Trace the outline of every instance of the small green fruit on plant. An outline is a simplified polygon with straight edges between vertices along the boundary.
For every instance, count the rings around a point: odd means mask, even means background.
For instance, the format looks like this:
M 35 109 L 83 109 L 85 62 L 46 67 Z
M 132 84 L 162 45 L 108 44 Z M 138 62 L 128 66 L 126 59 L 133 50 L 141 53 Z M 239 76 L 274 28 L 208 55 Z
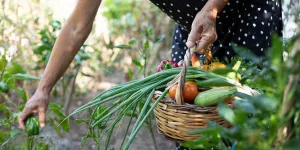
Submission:
M 28 136 L 38 135 L 39 133 L 39 123 L 38 119 L 34 118 L 35 117 L 31 117 L 27 119 L 26 122 L 26 131 Z

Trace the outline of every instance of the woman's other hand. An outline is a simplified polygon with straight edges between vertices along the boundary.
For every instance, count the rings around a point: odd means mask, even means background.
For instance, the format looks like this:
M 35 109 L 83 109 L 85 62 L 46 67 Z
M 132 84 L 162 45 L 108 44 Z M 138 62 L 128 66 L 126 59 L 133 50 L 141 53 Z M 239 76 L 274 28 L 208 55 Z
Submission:
M 49 94 L 57 82 L 63 75 L 78 52 L 90 33 L 92 29 L 94 20 L 102 0 L 79 0 L 77 3 L 75 8 L 72 13 L 63 26 L 57 39 L 55 43 L 48 63 L 46 67 L 42 78 L 39 83 L 38 89 L 35 93 L 26 104 L 24 109 L 18 119 L 19 125 L 22 129 L 25 129 L 25 122 L 27 118 L 35 113 L 38 113 L 41 127 L 45 126 L 46 116 L 46 111 L 48 106 L 49 100 Z
M 48 107 L 49 99 L 50 95 L 46 92 L 42 92 L 44 91 L 37 90 L 33 96 L 27 101 L 23 110 L 18 119 L 19 125 L 24 131 L 25 129 L 25 122 L 27 118 L 37 113 L 38 113 L 40 126 L 43 127 L 45 126 L 46 120 L 46 111 Z

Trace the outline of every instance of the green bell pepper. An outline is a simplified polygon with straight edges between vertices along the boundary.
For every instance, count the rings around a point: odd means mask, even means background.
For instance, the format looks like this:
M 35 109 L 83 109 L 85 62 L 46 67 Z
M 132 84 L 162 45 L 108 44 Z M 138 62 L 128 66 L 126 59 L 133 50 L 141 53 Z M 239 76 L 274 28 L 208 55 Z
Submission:
M 38 119 L 34 118 L 35 117 L 31 117 L 27 119 L 26 122 L 26 131 L 28 136 L 38 135 L 39 133 L 39 123 Z

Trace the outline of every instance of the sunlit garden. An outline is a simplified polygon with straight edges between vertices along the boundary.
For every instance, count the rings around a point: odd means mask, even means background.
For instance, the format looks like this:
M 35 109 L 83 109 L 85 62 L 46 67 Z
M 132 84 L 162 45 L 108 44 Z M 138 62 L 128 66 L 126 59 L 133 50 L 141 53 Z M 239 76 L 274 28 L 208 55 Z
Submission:
M 128 0 L 124 1 L 118 0 L 48 0 L 0 0 L 0 150 L 46 150 L 51 149 L 66 150 L 70 149 L 129 150 L 203 150 L 208 149 L 231 150 L 300 150 L 300 2 L 296 0 L 233 1 L 223 0 L 182 1 L 170 0 Z

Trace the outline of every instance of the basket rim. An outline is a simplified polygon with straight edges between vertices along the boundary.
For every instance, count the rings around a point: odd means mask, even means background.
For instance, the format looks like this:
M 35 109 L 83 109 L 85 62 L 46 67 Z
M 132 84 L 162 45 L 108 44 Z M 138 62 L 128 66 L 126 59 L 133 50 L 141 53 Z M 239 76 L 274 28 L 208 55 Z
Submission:
M 191 104 L 187 103 L 184 103 L 184 105 L 180 105 L 176 104 L 176 101 L 169 98 L 165 96 L 164 97 L 159 103 L 161 103 L 179 110 L 190 111 L 198 113 L 208 113 L 212 112 L 217 111 L 218 107 L 217 105 L 215 106 L 204 107 Z M 161 91 L 155 91 L 155 93 L 153 97 L 152 96 L 152 101 L 155 102 L 162 93 Z M 235 108 L 235 105 L 232 103 L 226 105 L 230 107 L 231 108 Z

